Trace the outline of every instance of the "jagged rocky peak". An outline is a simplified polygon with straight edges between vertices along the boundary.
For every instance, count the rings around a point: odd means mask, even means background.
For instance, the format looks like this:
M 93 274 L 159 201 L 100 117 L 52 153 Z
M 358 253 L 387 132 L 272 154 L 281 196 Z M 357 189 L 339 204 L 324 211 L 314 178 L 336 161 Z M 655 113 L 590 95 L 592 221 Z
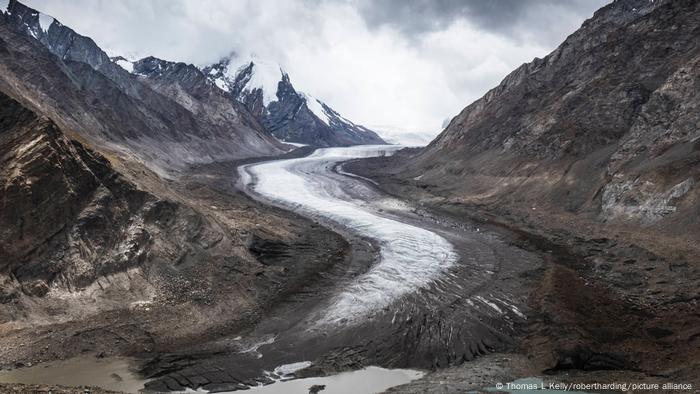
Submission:
M 376 133 L 345 118 L 325 103 L 309 94 L 295 89 L 289 76 L 279 64 L 253 56 L 239 57 L 233 55 L 202 69 L 213 83 L 243 105 L 280 139 L 284 141 L 319 146 L 344 146 L 362 144 L 380 144 L 385 143 Z
M 156 76 L 161 75 L 165 72 L 171 67 L 175 65 L 176 63 L 168 61 L 151 56 L 150 56 L 132 63 L 132 72 L 135 74 L 145 76 Z
M 192 87 L 193 84 L 202 85 L 209 85 L 213 86 L 209 80 L 205 77 L 201 70 L 194 65 L 182 62 L 175 62 L 162 59 L 151 56 L 149 56 L 133 62 L 129 62 L 119 57 L 112 59 L 126 69 L 131 68 L 130 72 L 139 77 L 146 77 L 149 79 L 164 79 L 173 85 L 176 84 Z
M 227 57 L 215 64 L 204 68 L 203 70 L 216 85 L 223 90 L 229 92 L 241 101 L 245 101 L 246 97 L 252 95 L 261 97 L 263 101 L 263 105 L 267 106 L 271 102 L 277 100 L 276 94 L 278 87 L 285 73 L 280 65 L 254 56 L 248 57 Z
M 122 65 L 112 62 L 107 54 L 89 37 L 83 36 L 61 23 L 57 19 L 26 6 L 18 1 L 10 0 L 5 8 L 0 3 L 0 9 L 4 9 L 4 22 L 16 31 L 27 35 L 35 39 L 61 60 L 86 64 L 119 85 L 121 89 L 134 93 L 134 87 L 129 85 L 127 73 L 116 65 Z
M 227 57 L 215 64 L 206 67 L 202 70 L 214 84 L 239 102 L 245 105 L 258 119 L 262 119 L 268 104 L 278 99 L 276 95 L 280 81 L 285 73 L 278 64 L 252 56 L 247 58 L 241 58 Z

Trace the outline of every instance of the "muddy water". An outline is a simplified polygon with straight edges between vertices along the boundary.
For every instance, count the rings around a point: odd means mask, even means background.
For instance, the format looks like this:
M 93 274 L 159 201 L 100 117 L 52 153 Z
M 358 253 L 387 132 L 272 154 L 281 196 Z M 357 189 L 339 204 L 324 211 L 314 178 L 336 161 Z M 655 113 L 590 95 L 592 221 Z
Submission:
M 244 392 L 254 394 L 308 394 L 310 386 L 319 385 L 325 385 L 325 389 L 319 392 L 323 394 L 337 394 L 380 393 L 391 387 L 407 383 L 423 376 L 421 371 L 396 369 L 392 370 L 376 367 L 369 367 L 364 369 L 325 377 L 300 379 L 284 381 L 265 386 L 255 387 Z
M 128 393 L 140 393 L 146 381 L 138 376 L 133 370 L 135 363 L 132 359 L 119 357 L 100 359 L 93 356 L 85 356 L 71 359 L 44 363 L 33 366 L 6 371 L 0 371 L 0 383 L 16 383 L 73 386 L 93 386 Z M 307 394 L 312 385 L 326 385 L 323 394 L 379 393 L 391 387 L 403 384 L 422 377 L 424 373 L 420 371 L 399 369 L 387 369 L 376 367 L 369 367 L 364 369 L 325 377 L 288 380 L 282 380 L 270 385 L 250 388 L 246 393 L 267 394 Z M 202 389 L 186 391 L 194 393 L 207 393 Z M 283 376 L 284 370 L 274 371 Z
M 68 386 L 95 386 L 110 390 L 132 393 L 137 393 L 144 387 L 145 381 L 132 371 L 134 364 L 133 359 L 116 357 L 102 359 L 91 356 L 85 356 L 67 360 L 63 360 L 38 364 L 34 366 L 15 369 L 7 371 L 0 371 L 0 383 L 17 383 L 63 385 Z

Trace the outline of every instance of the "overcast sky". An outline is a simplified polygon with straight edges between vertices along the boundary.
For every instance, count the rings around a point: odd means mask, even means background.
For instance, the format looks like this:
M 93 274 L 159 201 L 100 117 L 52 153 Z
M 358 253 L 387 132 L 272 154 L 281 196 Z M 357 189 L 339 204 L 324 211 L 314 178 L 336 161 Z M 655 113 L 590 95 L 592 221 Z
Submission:
M 25 0 L 28 5 L 53 16 L 80 33 L 91 37 L 104 49 L 133 58 L 151 55 L 170 60 L 206 65 L 232 53 L 251 54 L 280 63 L 289 74 L 295 87 L 318 97 L 349 119 L 372 127 L 438 134 L 443 123 L 495 85 L 513 69 L 521 64 L 546 55 L 608 0 L 310 0 L 306 1 L 268 0 Z

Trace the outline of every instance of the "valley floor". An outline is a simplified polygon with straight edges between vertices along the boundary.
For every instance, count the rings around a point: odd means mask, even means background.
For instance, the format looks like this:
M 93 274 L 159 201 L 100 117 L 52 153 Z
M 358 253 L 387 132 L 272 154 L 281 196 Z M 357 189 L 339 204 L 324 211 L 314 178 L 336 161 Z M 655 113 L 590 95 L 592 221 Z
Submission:
M 128 355 L 140 358 L 140 370 L 151 390 L 181 390 L 188 386 L 216 390 L 234 390 L 275 380 L 266 372 L 284 364 L 312 360 L 312 366 L 295 373 L 298 377 L 325 376 L 370 365 L 431 371 L 420 379 L 388 390 L 393 393 L 455 393 L 481 389 L 527 377 L 538 377 L 551 382 L 692 382 L 697 388 L 699 316 L 693 300 L 673 300 L 674 294 L 657 294 L 664 302 L 645 304 L 646 287 L 614 285 L 613 280 L 630 280 L 621 269 L 637 272 L 653 263 L 647 249 L 626 246 L 612 237 L 591 237 L 573 225 L 554 232 L 552 221 L 546 226 L 494 207 L 473 207 L 449 203 L 391 175 L 387 158 L 354 160 L 348 163 L 293 167 L 296 174 L 306 174 L 332 197 L 363 202 L 366 212 L 436 233 L 451 243 L 460 259 L 429 285 L 384 304 L 360 325 L 344 322 L 338 327 L 318 331 L 309 325 L 325 309 L 331 296 L 371 268 L 383 248 L 376 241 L 322 216 L 307 218 L 283 209 L 286 203 L 278 201 L 257 202 L 235 189 L 235 173 L 242 162 L 213 164 L 196 168 L 180 178 L 172 193 L 226 228 L 252 228 L 244 245 L 263 264 L 257 272 L 240 273 L 249 305 L 229 305 L 225 299 L 241 294 L 218 283 L 202 295 L 197 292 L 181 292 L 181 303 L 139 305 L 58 324 L 24 325 L 0 334 L 0 364 L 11 368 L 80 355 Z M 617 263 L 612 280 L 595 260 L 602 256 Z M 6 385 L 8 392 L 34 392 L 38 386 Z M 686 282 L 677 281 L 678 292 Z M 299 149 L 297 156 L 310 153 Z
M 404 150 L 395 157 L 352 161 L 344 169 L 373 180 L 379 188 L 390 195 L 402 196 L 423 209 L 426 215 L 442 215 L 459 222 L 473 222 L 486 231 L 493 231 L 518 246 L 541 256 L 544 262 L 528 300 L 528 321 L 518 338 L 514 353 L 483 359 L 494 372 L 485 376 L 498 376 L 501 382 L 524 376 L 545 376 L 545 381 L 578 382 L 627 382 L 691 383 L 696 391 L 700 388 L 700 315 L 698 311 L 698 245 L 680 238 L 670 243 L 647 232 L 601 224 L 578 217 L 523 206 L 463 203 L 456 195 L 437 192 L 426 186 L 395 176 L 400 161 L 408 159 Z M 484 376 L 479 367 L 466 363 L 462 366 L 429 374 L 424 379 L 396 388 L 393 392 L 459 392 L 475 375 Z M 443 391 L 444 381 L 451 387 Z
M 389 368 L 431 369 L 442 368 L 494 352 L 513 348 L 513 337 L 527 312 L 524 304 L 540 263 L 535 255 L 507 243 L 488 232 L 480 232 L 472 225 L 419 214 L 412 206 L 378 191 L 371 183 L 344 172 L 339 164 L 374 148 L 359 148 L 357 152 L 351 148 L 322 152 L 304 159 L 276 162 L 245 169 L 252 178 L 250 192 L 268 203 L 294 210 L 343 235 L 350 244 L 348 260 L 327 269 L 322 276 L 274 307 L 250 328 L 157 357 L 147 364 L 148 375 L 157 378 L 146 385 L 151 390 L 178 390 L 186 386 L 202 384 L 204 389 L 230 390 L 257 383 L 272 383 L 276 376 L 265 373 L 285 365 L 309 361 L 312 365 L 294 373 L 298 377 L 324 376 L 374 365 Z M 455 262 L 438 269 L 435 265 L 454 252 Z M 289 190 L 277 189 L 275 181 L 282 176 Z M 445 242 L 449 243 L 455 252 L 446 251 Z
M 79 308 L 69 308 L 59 303 L 53 306 L 46 301 L 34 300 L 31 309 L 25 309 L 23 315 L 3 324 L 0 334 L 0 366 L 4 369 L 20 368 L 80 356 L 107 358 L 114 356 L 133 356 L 144 360 L 218 339 L 248 328 L 274 305 L 318 277 L 319 273 L 346 259 L 348 245 L 340 236 L 295 214 L 257 203 L 235 189 L 235 175 L 238 162 L 214 164 L 192 170 L 182 176 L 166 190 L 160 180 L 150 181 L 149 175 L 139 167 L 129 163 L 123 164 L 122 173 L 139 173 L 142 188 L 160 188 L 159 193 L 195 209 L 212 222 L 229 231 L 240 256 L 252 255 L 256 261 L 212 261 L 193 254 L 180 260 L 166 284 L 171 290 L 169 298 L 159 297 L 131 304 L 122 300 L 123 292 L 130 292 L 130 278 L 146 277 L 146 267 L 102 277 L 98 281 L 111 285 L 103 293 L 97 289 L 66 291 L 67 300 L 89 292 L 94 295 L 94 308 L 101 312 L 87 313 Z M 2 305 L 8 310 L 12 303 Z M 280 264 L 288 266 L 282 271 Z

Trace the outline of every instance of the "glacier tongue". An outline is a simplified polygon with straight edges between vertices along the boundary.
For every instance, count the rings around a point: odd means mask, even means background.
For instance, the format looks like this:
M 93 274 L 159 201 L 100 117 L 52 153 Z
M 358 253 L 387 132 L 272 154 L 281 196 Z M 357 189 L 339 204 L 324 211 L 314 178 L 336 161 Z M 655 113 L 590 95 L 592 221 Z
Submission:
M 309 157 L 268 162 L 244 166 L 240 168 L 242 182 L 256 193 L 273 202 L 312 217 L 322 217 L 342 226 L 359 235 L 375 239 L 380 247 L 380 260 L 366 272 L 349 283 L 334 296 L 330 305 L 319 322 L 323 326 L 358 322 L 387 306 L 401 297 L 429 285 L 457 261 L 457 255 L 449 241 L 433 232 L 382 216 L 346 195 L 342 190 L 348 183 L 357 182 L 354 178 L 345 177 L 331 171 L 335 164 L 352 158 L 378 156 L 398 148 L 382 145 L 319 149 Z

